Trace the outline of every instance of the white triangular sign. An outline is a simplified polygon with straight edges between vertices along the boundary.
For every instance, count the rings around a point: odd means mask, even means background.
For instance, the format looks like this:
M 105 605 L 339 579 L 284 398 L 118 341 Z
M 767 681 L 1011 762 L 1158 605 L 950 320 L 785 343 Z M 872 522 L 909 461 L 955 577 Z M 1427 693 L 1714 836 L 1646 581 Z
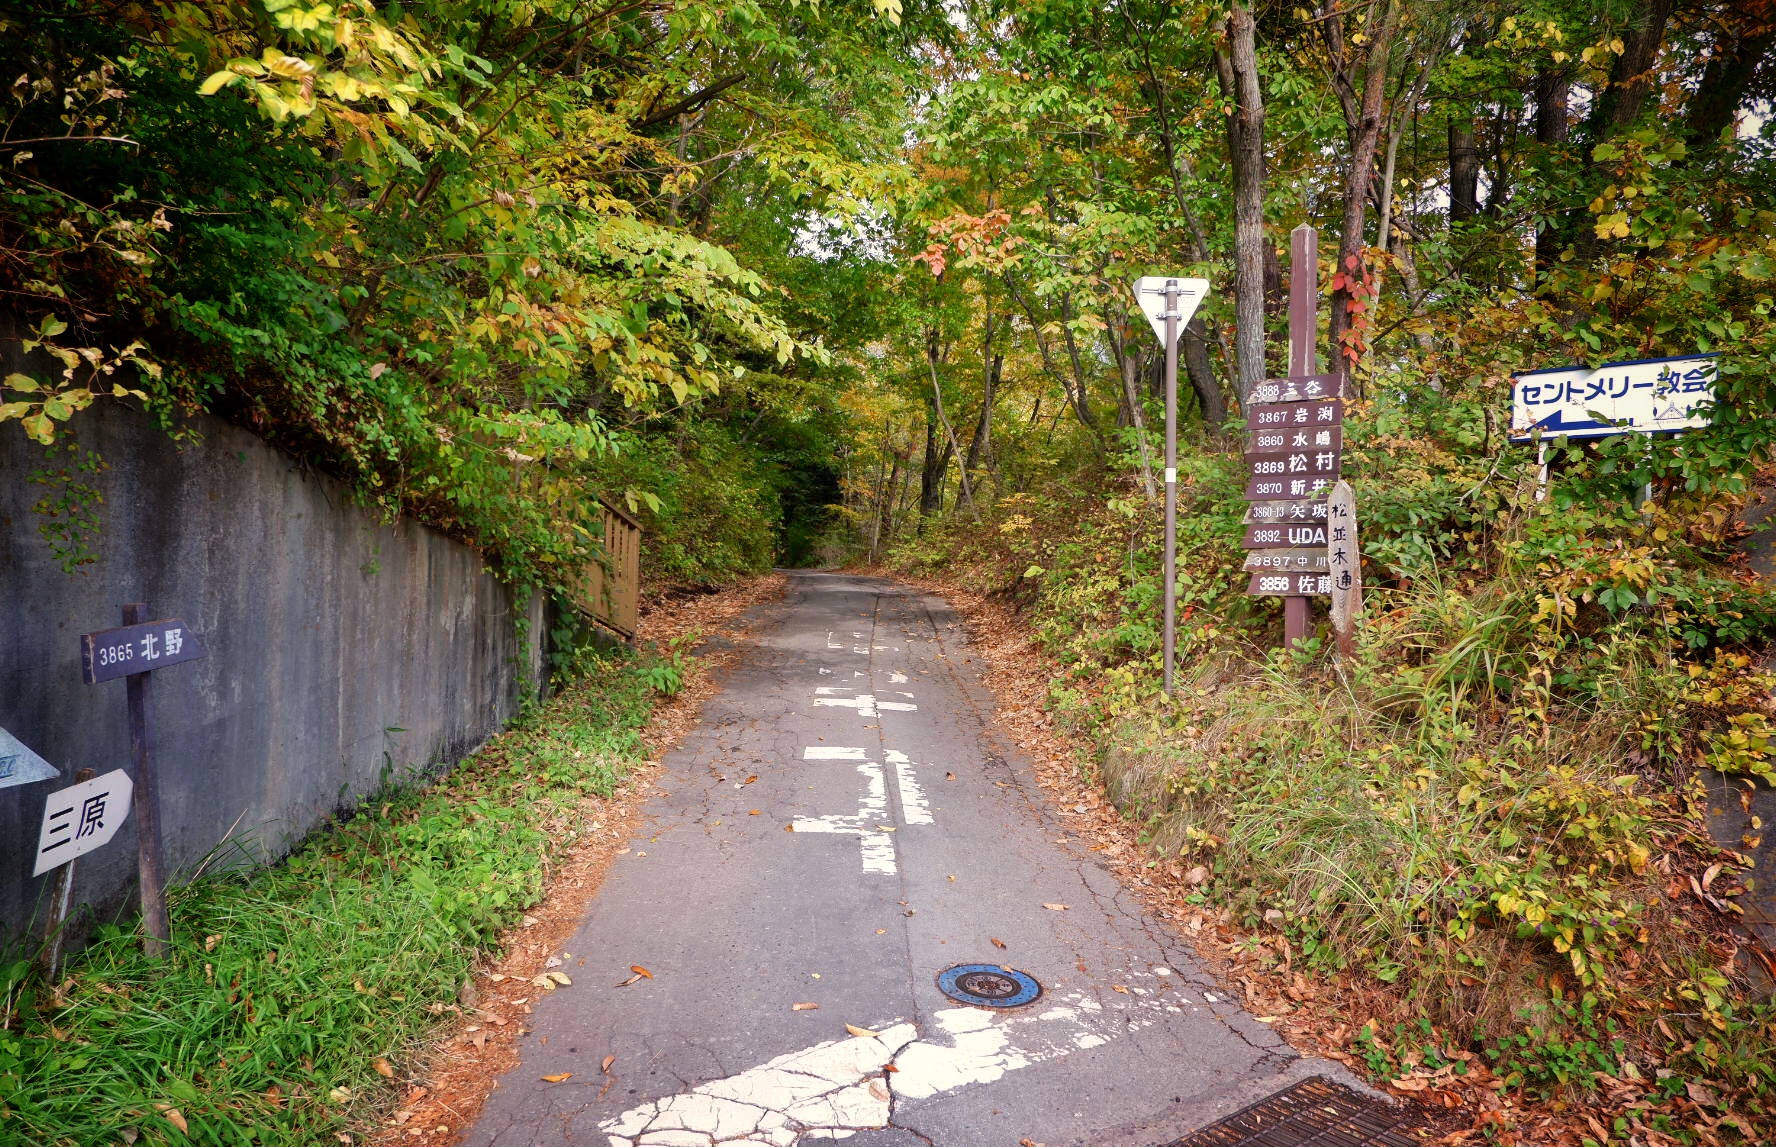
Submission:
M 1137 279 L 1134 284 L 1134 291 L 1139 305 L 1163 345 L 1166 341 L 1166 319 L 1165 310 L 1167 285 L 1175 282 L 1177 286 L 1177 330 L 1181 332 L 1194 314 L 1210 287 L 1206 279 L 1175 276 L 1148 276 Z
M 60 770 L 50 764 L 4 729 L 0 727 L 0 789 L 60 777 Z

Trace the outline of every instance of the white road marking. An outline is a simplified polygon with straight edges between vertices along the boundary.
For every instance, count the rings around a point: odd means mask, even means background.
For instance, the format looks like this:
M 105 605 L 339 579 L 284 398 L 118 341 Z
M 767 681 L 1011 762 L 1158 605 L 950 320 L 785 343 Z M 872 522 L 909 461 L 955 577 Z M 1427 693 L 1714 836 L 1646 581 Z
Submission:
M 918 824 L 929 825 L 935 823 L 926 797 L 917 779 L 912 762 L 902 753 L 896 750 L 887 750 L 885 754 L 886 761 L 895 767 L 897 785 L 905 821 L 909 825 Z
M 825 833 L 854 834 L 859 836 L 863 872 L 890 875 L 898 873 L 894 845 L 890 835 L 881 829 L 888 816 L 886 786 L 883 766 L 877 762 L 863 761 L 856 770 L 865 778 L 866 790 L 857 815 L 834 815 L 810 818 L 798 818 L 791 823 L 795 833 Z
M 910 702 L 880 701 L 871 693 L 856 693 L 852 696 L 842 696 L 853 691 L 843 687 L 821 686 L 816 688 L 815 706 L 855 708 L 861 717 L 878 717 L 882 711 L 917 712 L 918 706 Z
M 889 677 L 890 683 L 905 683 L 909 680 L 905 674 L 897 671 L 891 671 Z
M 867 759 L 867 749 L 859 747 L 823 746 L 811 746 L 804 749 L 803 759 L 811 761 L 822 760 L 834 760 L 861 761 Z
M 1163 1012 L 1151 1006 L 1122 1007 L 1111 1013 L 1084 993 L 1070 993 L 1038 1014 L 1006 1016 L 968 1007 L 943 1009 L 932 1015 L 934 1030 L 922 1039 L 913 1024 L 896 1021 L 879 1026 L 876 1036 L 830 1041 L 771 1059 L 758 1067 L 635 1107 L 599 1125 L 611 1147 L 713 1147 L 717 1144 L 793 1147 L 807 1139 L 838 1139 L 890 1125 L 894 1099 L 920 1100 L 971 1085 L 993 1082 L 1021 1068 L 1098 1046 L 1157 1022 Z

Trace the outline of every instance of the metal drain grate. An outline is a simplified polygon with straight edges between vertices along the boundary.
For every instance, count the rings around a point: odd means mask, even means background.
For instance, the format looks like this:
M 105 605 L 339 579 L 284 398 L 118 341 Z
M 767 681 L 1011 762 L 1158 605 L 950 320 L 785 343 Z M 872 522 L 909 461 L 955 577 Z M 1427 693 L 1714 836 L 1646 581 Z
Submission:
M 1313 1077 L 1256 1103 L 1212 1125 L 1170 1143 L 1163 1147 L 1376 1147 L 1420 1147 L 1400 1130 L 1413 1121 L 1410 1111 L 1361 1094 L 1322 1077 Z

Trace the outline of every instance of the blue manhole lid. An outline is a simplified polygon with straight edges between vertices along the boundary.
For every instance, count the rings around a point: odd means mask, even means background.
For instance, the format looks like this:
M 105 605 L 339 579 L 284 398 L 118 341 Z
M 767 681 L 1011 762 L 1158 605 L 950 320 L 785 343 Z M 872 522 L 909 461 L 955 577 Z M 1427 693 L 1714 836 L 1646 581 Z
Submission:
M 996 964 L 961 964 L 946 969 L 937 976 L 937 984 L 943 994 L 956 1002 L 985 1008 L 1000 1009 L 1019 1007 L 1035 1001 L 1042 993 L 1041 985 L 1027 973 Z

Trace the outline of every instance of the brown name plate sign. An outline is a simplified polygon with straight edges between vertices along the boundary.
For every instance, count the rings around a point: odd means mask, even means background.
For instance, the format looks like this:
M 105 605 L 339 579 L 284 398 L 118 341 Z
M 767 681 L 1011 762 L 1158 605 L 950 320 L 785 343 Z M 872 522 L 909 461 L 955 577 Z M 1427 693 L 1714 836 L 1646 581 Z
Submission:
M 1340 471 L 1340 451 L 1326 449 L 1270 453 L 1248 453 L 1243 456 L 1249 477 L 1284 476 L 1336 477 Z
M 1342 422 L 1342 404 L 1338 399 L 1269 406 L 1252 405 L 1246 408 L 1246 428 L 1252 430 L 1339 426 Z
M 1245 501 L 1256 501 L 1312 498 L 1323 495 L 1337 477 L 1337 471 L 1327 476 L 1290 475 L 1255 477 L 1250 478 L 1244 492 Z
M 1254 501 L 1249 503 L 1241 524 L 1325 522 L 1328 516 L 1327 503 L 1323 498 L 1318 500 Z
M 1325 596 L 1331 594 L 1331 576 L 1323 573 L 1253 573 L 1246 592 L 1250 595 L 1297 596 Z
M 1330 572 L 1328 551 L 1322 548 L 1308 549 L 1260 549 L 1249 553 L 1242 568 L 1248 572 Z
M 1293 403 L 1340 397 L 1343 378 L 1339 375 L 1316 375 L 1297 378 L 1267 379 L 1256 385 L 1246 399 L 1246 405 L 1251 406 L 1263 404 Z
M 1322 521 L 1305 521 L 1299 524 L 1248 524 L 1242 545 L 1247 549 L 1272 549 L 1304 547 L 1325 547 L 1328 541 L 1327 523 Z
M 1306 450 L 1342 450 L 1342 426 L 1320 427 L 1302 426 L 1250 431 L 1248 436 L 1245 450 L 1246 454 L 1273 453 Z

